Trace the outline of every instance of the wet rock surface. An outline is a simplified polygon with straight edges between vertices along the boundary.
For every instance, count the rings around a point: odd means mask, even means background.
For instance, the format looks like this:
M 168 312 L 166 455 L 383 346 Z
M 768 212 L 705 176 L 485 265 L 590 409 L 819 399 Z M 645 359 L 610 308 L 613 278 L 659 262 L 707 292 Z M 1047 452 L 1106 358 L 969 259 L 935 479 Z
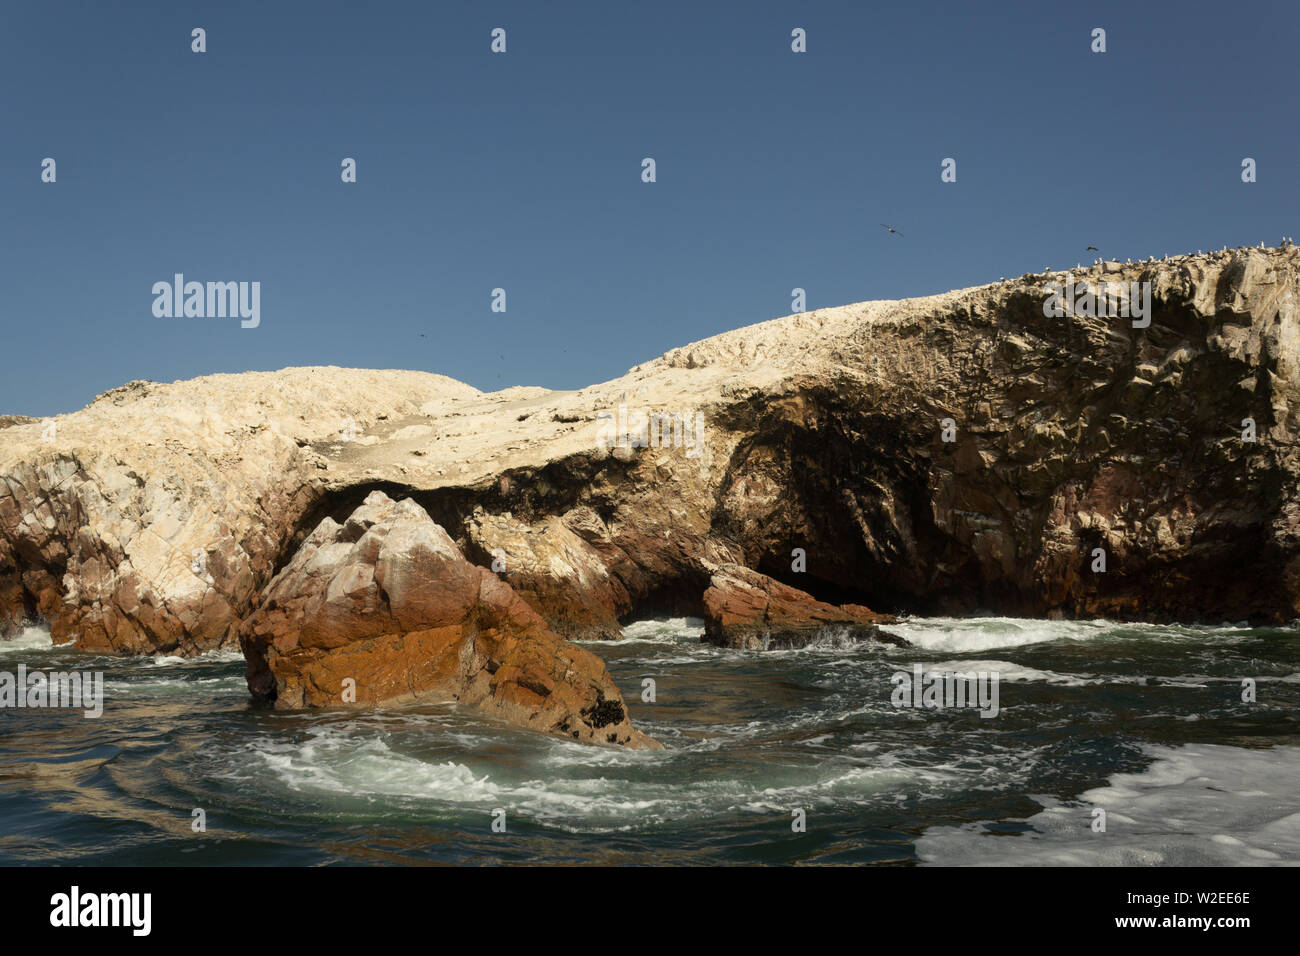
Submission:
M 894 623 L 891 615 L 878 614 L 861 605 L 849 604 L 838 606 L 818 601 L 809 594 L 739 565 L 724 565 L 715 572 L 704 595 L 706 628 L 703 640 L 721 646 L 752 650 L 800 647 L 821 639 L 832 638 L 905 646 L 909 643 L 902 638 L 879 629 L 876 625 Z
M 599 657 L 562 639 L 503 582 L 489 571 L 468 563 L 449 536 L 412 500 L 395 501 L 375 491 L 341 524 L 326 517 L 259 597 L 258 606 L 239 632 L 253 694 L 282 708 L 376 705 L 414 699 L 454 700 L 473 705 L 506 722 L 583 742 L 643 748 L 660 746 L 631 726 L 620 694 Z

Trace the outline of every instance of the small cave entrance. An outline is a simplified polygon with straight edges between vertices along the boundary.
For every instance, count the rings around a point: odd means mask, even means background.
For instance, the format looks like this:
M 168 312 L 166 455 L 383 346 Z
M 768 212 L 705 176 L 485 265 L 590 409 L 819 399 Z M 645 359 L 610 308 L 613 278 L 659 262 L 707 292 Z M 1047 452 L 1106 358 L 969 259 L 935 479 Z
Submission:
M 703 596 L 711 577 L 702 569 L 685 570 L 669 580 L 660 583 L 649 592 L 633 599 L 632 608 L 618 619 L 621 626 L 640 620 L 687 617 L 703 618 L 705 614 Z
M 603 472 L 612 471 L 615 481 L 631 467 L 614 459 L 597 460 L 582 454 L 551 462 L 540 468 L 522 468 L 503 471 L 474 485 L 449 485 L 433 489 L 421 489 L 402 482 L 379 480 L 323 491 L 293 524 L 292 530 L 282 543 L 271 577 L 280 572 L 292 559 L 304 541 L 326 516 L 342 524 L 372 491 L 380 491 L 394 501 L 411 498 L 458 543 L 467 560 L 487 567 L 492 559 L 467 541 L 464 522 L 478 508 L 489 514 L 512 513 L 518 520 L 530 522 L 548 515 L 562 515 L 577 505 L 584 489 Z
M 424 507 L 424 502 L 419 500 L 422 492 L 400 483 L 381 481 L 324 492 L 304 511 L 294 523 L 291 531 L 282 543 L 271 574 L 272 578 L 285 568 L 307 538 L 326 517 L 342 525 L 372 491 L 380 491 L 396 502 L 406 498 L 413 498 Z
M 65 595 L 63 582 L 67 565 L 60 563 L 49 566 L 37 565 L 26 566 L 20 561 L 0 571 L 0 631 L 11 626 L 52 625 L 54 620 L 41 611 L 41 591 L 45 594 L 46 610 L 57 613 Z M 55 597 L 51 601 L 51 590 Z
M 808 571 L 799 572 L 792 569 L 790 557 L 770 554 L 761 558 L 756 564 L 755 570 L 785 585 L 803 591 L 819 601 L 835 605 L 856 604 L 866 606 L 880 613 L 894 613 L 903 605 L 907 603 L 904 595 L 881 586 L 869 586 L 857 587 L 826 579 Z M 880 576 L 868 573 L 863 579 L 878 581 Z

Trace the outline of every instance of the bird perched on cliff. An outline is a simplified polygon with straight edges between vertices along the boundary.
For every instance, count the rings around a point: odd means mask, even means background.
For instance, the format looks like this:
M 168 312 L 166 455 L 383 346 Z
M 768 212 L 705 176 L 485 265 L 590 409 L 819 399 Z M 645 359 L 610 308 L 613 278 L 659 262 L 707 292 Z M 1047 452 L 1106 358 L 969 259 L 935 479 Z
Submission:
M 904 235 L 900 232 L 899 232 L 893 227 L 886 224 L 881 224 L 883 228 L 886 228 L 889 233 L 897 235 L 901 237 Z

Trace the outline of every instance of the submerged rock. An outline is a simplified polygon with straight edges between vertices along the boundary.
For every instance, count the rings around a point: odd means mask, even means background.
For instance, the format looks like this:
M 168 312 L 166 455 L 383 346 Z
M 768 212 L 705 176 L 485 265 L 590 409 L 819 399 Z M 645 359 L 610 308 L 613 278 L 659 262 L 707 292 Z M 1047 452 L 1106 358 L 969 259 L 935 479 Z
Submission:
M 732 564 L 718 567 L 704 596 L 706 629 L 703 640 L 716 645 L 749 650 L 799 647 L 828 636 L 900 646 L 909 645 L 905 639 L 878 629 L 877 624 L 893 623 L 894 618 L 855 604 L 837 606 L 819 601 L 808 594 L 750 569 Z
M 449 536 L 412 500 L 395 501 L 375 491 L 341 524 L 327 516 L 266 588 L 255 611 L 240 629 L 251 692 L 281 708 L 369 705 L 413 699 L 458 700 L 512 724 L 588 743 L 655 749 L 661 745 L 632 727 L 620 694 L 600 658 L 560 638 L 507 585 L 490 572 L 467 562 Z

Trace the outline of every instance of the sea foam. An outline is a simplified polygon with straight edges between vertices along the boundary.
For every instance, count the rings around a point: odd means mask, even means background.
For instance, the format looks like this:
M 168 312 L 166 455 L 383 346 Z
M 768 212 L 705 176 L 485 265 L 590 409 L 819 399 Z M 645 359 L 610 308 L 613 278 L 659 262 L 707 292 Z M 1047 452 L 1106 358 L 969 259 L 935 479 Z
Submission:
M 1154 745 L 1147 748 L 1154 761 L 1145 771 L 1113 775 L 1106 785 L 1084 792 L 1075 802 L 1035 796 L 1045 809 L 1024 821 L 1034 829 L 1019 834 L 993 833 L 985 823 L 927 828 L 914 847 L 925 864 L 977 866 L 1221 866 L 1300 865 L 1300 747 L 1249 749 L 1218 745 L 1191 745 L 1175 748 Z M 1096 810 L 1105 810 L 1105 832 L 1093 831 Z

